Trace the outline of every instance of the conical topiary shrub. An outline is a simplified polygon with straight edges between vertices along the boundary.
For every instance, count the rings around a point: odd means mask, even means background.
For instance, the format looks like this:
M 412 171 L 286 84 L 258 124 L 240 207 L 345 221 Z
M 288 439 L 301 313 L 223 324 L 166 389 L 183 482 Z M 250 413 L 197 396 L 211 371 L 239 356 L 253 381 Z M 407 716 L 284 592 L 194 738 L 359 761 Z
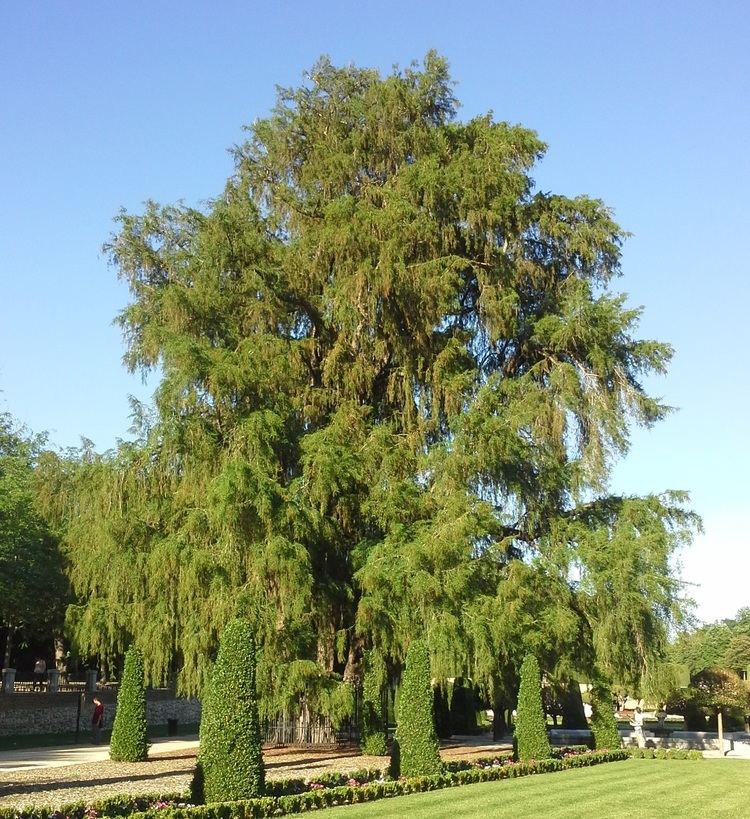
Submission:
M 521 668 L 515 732 L 518 759 L 522 761 L 533 759 L 546 759 L 552 756 L 551 749 L 547 733 L 545 716 L 542 705 L 541 688 L 541 676 L 538 663 L 534 655 L 526 655 Z
M 387 755 L 387 742 L 385 718 L 383 711 L 383 696 L 387 680 L 387 671 L 384 659 L 378 650 L 373 649 L 365 654 L 362 702 L 361 749 L 364 754 L 373 755 Z
M 114 761 L 136 762 L 146 760 L 148 751 L 144 673 L 144 663 L 142 653 L 134 645 L 126 652 L 124 670 L 118 693 L 116 713 L 110 743 L 110 758 Z
M 392 751 L 391 764 L 391 775 L 417 776 L 438 774 L 443 771 L 433 717 L 433 699 L 428 652 L 424 643 L 415 640 L 409 648 L 398 701 L 396 734 Z
M 230 801 L 259 797 L 263 794 L 265 781 L 256 690 L 256 655 L 254 642 L 249 623 L 236 619 L 227 626 L 222 636 L 217 658 L 203 702 L 197 770 L 193 784 L 193 800 L 209 802 Z
M 599 683 L 592 686 L 591 695 L 592 706 L 591 729 L 594 741 L 594 749 L 616 749 L 620 747 L 621 743 L 613 708 L 611 693 L 607 686 Z

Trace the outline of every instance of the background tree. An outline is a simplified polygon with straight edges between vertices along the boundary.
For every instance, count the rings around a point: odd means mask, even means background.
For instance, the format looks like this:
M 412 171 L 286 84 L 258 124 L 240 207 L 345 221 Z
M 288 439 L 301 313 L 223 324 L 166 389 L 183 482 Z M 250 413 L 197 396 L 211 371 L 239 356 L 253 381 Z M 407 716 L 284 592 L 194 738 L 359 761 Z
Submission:
M 392 755 L 391 772 L 393 776 L 426 776 L 441 773 L 443 768 L 439 752 L 439 745 L 434 726 L 433 695 L 428 650 L 422 641 L 414 641 L 408 651 L 405 670 L 402 678 L 397 711 L 397 725 Z
M 642 498 L 609 496 L 606 483 L 613 459 L 627 452 L 629 424 L 652 425 L 668 410 L 641 387 L 644 376 L 664 371 L 672 349 L 635 336 L 639 315 L 613 290 L 624 234 L 603 202 L 587 196 L 568 197 L 536 190 L 531 175 L 546 146 L 533 131 L 483 116 L 460 122 L 446 61 L 432 52 L 422 62 L 382 77 L 374 70 L 317 63 L 299 88 L 282 89 L 270 117 L 255 121 L 222 193 L 203 210 L 148 203 L 142 216 L 123 212 L 107 250 L 132 296 L 120 316 L 130 369 L 161 371 L 153 414 L 136 405 L 137 439 L 101 457 L 85 451 L 51 471 L 50 509 L 70 554 L 72 582 L 81 601 L 68 618 L 80 644 L 107 654 L 143 634 L 148 679 L 158 680 L 177 667 L 182 692 L 201 691 L 221 628 L 234 616 L 253 616 L 263 650 L 257 671 L 263 709 L 283 709 L 307 691 L 321 706 L 342 701 L 364 649 L 375 644 L 397 671 L 414 634 L 424 635 L 437 678 L 470 675 L 500 712 L 513 702 L 521 657 L 539 640 L 545 673 L 574 680 L 598 664 L 608 676 L 638 682 L 664 650 L 668 625 L 680 616 L 680 592 L 671 556 L 697 523 L 678 492 Z M 544 590 L 536 617 L 530 589 Z
M 533 759 L 545 759 L 551 757 L 551 749 L 547 733 L 546 718 L 542 705 L 541 688 L 541 679 L 539 665 L 535 657 L 530 654 L 525 658 L 521 669 L 515 735 L 518 759 L 522 761 Z
M 673 692 L 667 702 L 667 706 L 670 711 L 684 715 L 687 729 L 697 731 L 716 730 L 718 712 L 720 712 L 741 727 L 747 722 L 747 717 L 750 712 L 750 685 L 733 672 L 722 669 L 705 669 L 692 676 L 690 687 Z
M 732 636 L 728 644 L 722 659 L 722 666 L 733 671 L 741 676 L 746 676 L 750 667 L 750 635 L 739 633 Z
M 14 641 L 19 633 L 26 638 L 48 637 L 51 649 L 53 635 L 60 632 L 68 590 L 62 555 L 38 508 L 35 473 L 45 436 L 34 436 L 18 426 L 8 414 L 0 414 L 0 627 L 5 633 L 3 667 L 10 667 Z
M 233 620 L 226 628 L 222 636 L 218 654 L 202 709 L 197 773 L 193 787 L 193 798 L 208 802 L 230 801 L 261 796 L 264 790 L 265 774 L 262 756 L 259 717 L 255 686 L 256 667 L 255 644 L 249 624 L 241 620 Z
M 136 762 L 145 760 L 148 755 L 145 684 L 143 655 L 137 647 L 131 646 L 126 653 L 123 673 L 118 692 L 116 713 L 110 743 L 110 757 L 113 761 Z

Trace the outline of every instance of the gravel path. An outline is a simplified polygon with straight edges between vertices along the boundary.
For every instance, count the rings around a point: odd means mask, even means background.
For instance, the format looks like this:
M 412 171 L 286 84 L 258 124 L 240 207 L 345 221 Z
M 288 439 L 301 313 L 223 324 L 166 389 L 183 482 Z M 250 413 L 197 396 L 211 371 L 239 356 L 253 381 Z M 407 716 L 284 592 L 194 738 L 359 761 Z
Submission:
M 157 753 L 142 763 L 120 763 L 104 761 L 53 768 L 0 772 L 0 807 L 48 806 L 56 809 L 63 805 L 82 801 L 88 803 L 115 795 L 165 794 L 187 792 L 195 764 L 195 750 L 168 753 Z M 385 768 L 389 757 L 362 756 L 356 748 L 332 748 L 321 750 L 305 750 L 275 749 L 264 752 L 267 778 L 272 779 L 295 777 L 308 779 L 325 772 L 347 772 L 362 768 Z M 510 749 L 508 745 L 497 745 L 472 739 L 466 742 L 454 742 L 441 750 L 443 759 L 469 758 L 486 755 Z

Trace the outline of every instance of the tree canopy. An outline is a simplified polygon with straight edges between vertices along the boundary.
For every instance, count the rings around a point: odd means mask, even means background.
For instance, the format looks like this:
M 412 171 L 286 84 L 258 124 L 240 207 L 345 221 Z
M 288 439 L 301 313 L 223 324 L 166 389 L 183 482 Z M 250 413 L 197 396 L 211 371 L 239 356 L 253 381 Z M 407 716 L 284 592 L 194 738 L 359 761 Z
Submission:
M 629 424 L 652 425 L 669 410 L 641 386 L 645 375 L 664 372 L 672 351 L 665 343 L 636 337 L 639 314 L 614 287 L 624 234 L 600 199 L 537 191 L 531 174 L 546 147 L 534 131 L 483 115 L 462 122 L 446 61 L 431 51 L 422 63 L 388 74 L 318 61 L 299 88 L 280 89 L 275 110 L 249 127 L 247 140 L 235 149 L 235 171 L 218 196 L 203 209 L 148 202 L 140 215 L 123 212 L 106 250 L 132 297 L 118 318 L 127 340 L 127 366 L 161 374 L 152 410 L 135 405 L 136 439 L 100 456 L 89 451 L 48 465 L 49 512 L 64 538 L 80 603 L 69 615 L 80 645 L 97 652 L 119 651 L 133 639 L 143 648 L 151 680 L 179 668 L 182 691 L 201 690 L 223 626 L 236 615 L 250 619 L 260 647 L 258 686 L 264 711 L 286 710 L 300 693 L 322 710 L 345 707 L 337 681 L 356 676 L 363 650 L 373 647 L 399 667 L 415 633 L 425 638 L 434 677 L 466 674 L 499 697 L 508 688 L 524 655 L 533 651 L 547 672 L 601 672 L 637 681 L 665 646 L 667 624 L 680 614 L 680 590 L 669 561 L 696 524 L 681 492 L 632 498 L 607 495 L 609 467 L 627 451 Z

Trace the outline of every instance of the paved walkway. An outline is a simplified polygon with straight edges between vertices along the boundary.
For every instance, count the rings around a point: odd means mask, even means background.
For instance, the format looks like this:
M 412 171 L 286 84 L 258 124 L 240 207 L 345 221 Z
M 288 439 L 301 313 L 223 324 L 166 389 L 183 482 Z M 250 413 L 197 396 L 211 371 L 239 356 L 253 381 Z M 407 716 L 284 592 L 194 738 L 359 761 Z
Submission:
M 52 768 L 109 760 L 109 745 L 78 744 L 74 745 L 40 748 L 0 751 L 0 772 L 23 771 L 35 769 Z M 151 741 L 149 756 L 197 748 L 198 744 L 197 736 L 179 739 L 155 739 Z

